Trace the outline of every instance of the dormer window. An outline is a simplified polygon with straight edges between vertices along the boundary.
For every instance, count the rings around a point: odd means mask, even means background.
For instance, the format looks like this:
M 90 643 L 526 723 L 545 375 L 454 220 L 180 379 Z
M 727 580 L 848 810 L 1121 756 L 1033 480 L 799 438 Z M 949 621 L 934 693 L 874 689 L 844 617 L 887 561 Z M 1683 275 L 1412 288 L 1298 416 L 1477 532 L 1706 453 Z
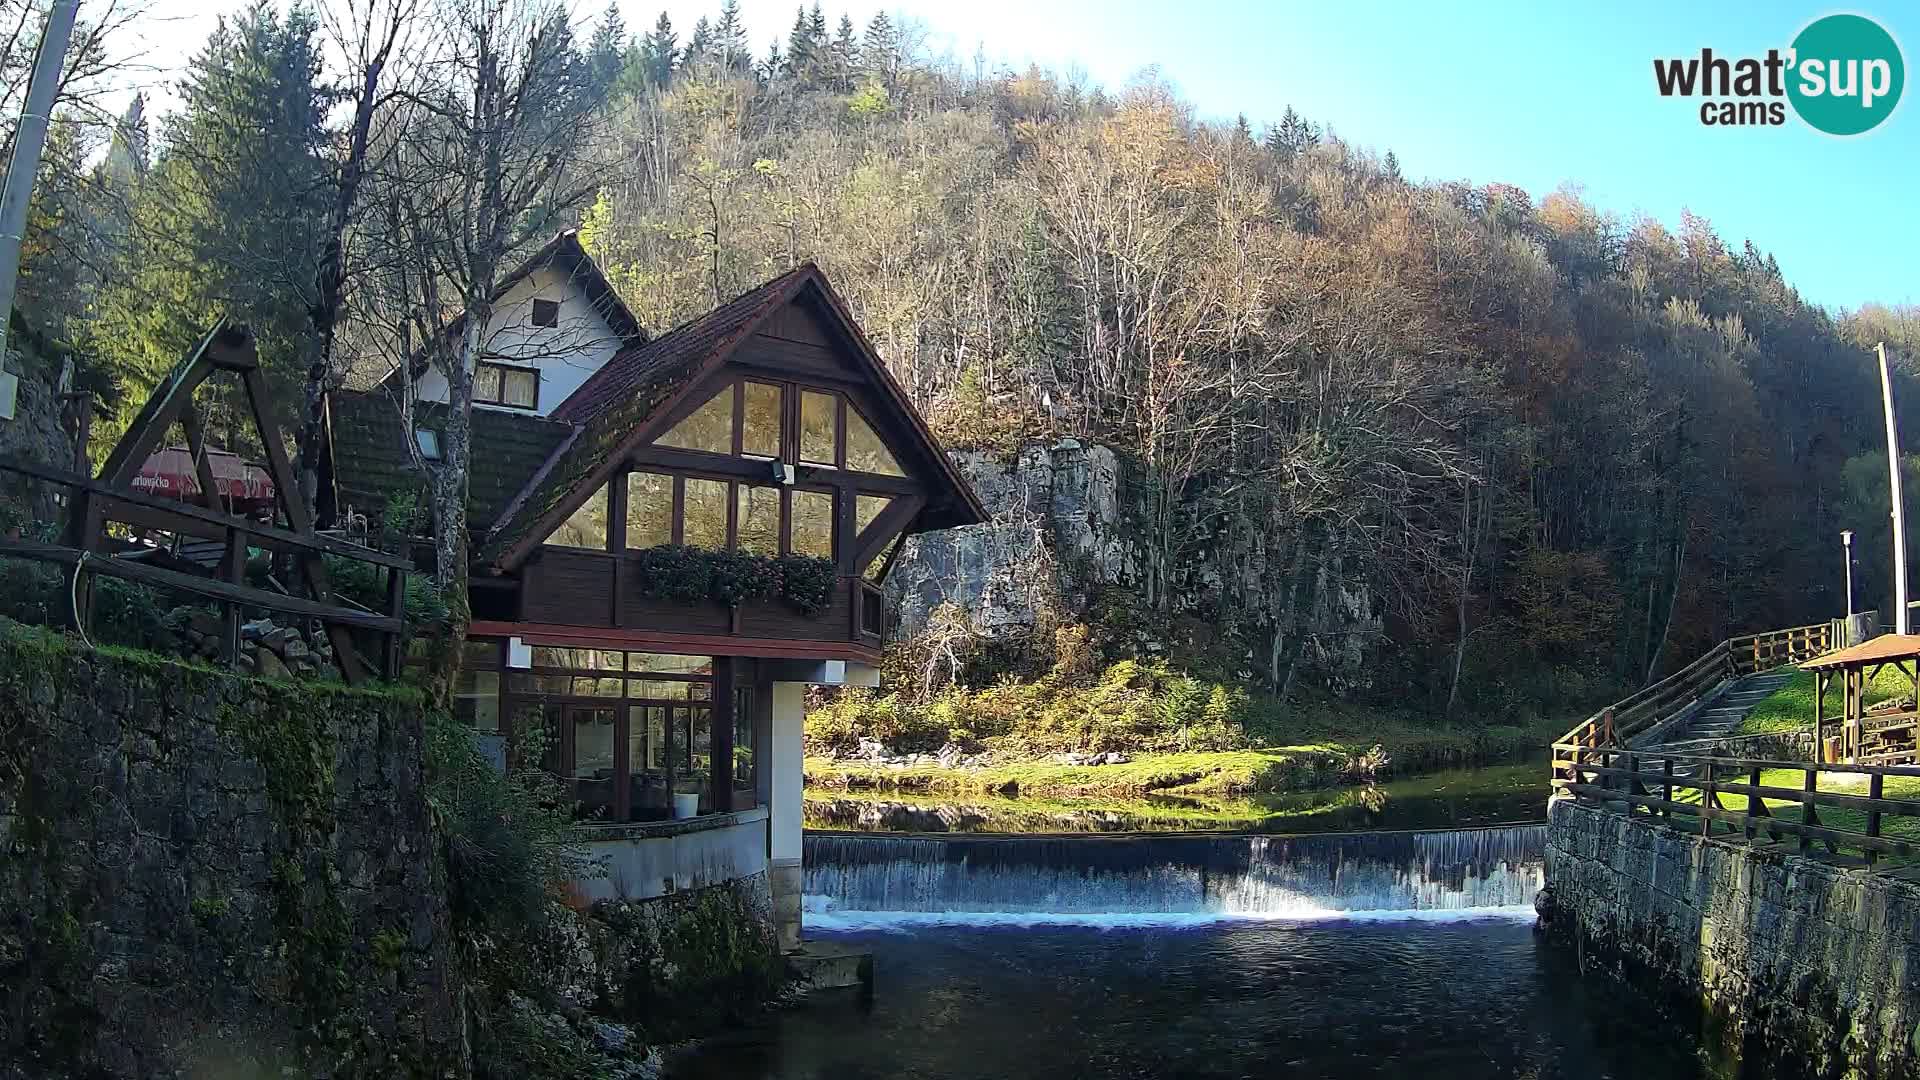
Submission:
M 476 366 L 473 388 L 474 403 L 532 410 L 538 407 L 539 374 L 537 369 L 482 362 Z
M 531 307 L 531 325 L 538 327 L 557 327 L 559 319 L 559 300 L 533 299 Z
M 437 462 L 441 460 L 441 448 L 439 432 L 429 428 L 420 428 L 415 431 L 416 444 L 422 459 L 429 462 Z

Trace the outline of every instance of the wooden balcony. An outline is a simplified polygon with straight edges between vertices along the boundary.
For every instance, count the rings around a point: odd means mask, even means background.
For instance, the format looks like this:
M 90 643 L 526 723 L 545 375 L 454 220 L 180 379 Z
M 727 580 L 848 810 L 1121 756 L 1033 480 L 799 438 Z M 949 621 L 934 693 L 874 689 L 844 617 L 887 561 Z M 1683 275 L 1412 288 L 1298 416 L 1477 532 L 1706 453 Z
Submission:
M 877 650 L 881 644 L 885 609 L 878 588 L 855 577 L 841 576 L 827 608 L 813 615 L 804 614 L 778 598 L 743 604 L 731 610 L 713 602 L 685 603 L 659 600 L 644 594 L 633 559 L 623 554 L 549 547 L 525 564 L 518 602 L 519 620 L 524 623 L 685 635 L 700 639 L 731 638 L 754 640 L 841 642 Z M 709 641 L 717 654 L 725 649 Z

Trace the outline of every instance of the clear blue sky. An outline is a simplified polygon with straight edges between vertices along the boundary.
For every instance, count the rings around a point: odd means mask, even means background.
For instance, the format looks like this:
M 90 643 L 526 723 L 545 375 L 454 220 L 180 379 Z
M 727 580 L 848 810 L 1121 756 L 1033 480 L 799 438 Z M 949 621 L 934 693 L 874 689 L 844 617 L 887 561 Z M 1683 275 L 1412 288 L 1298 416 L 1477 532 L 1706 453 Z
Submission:
M 981 43 L 991 63 L 1082 66 L 1097 83 L 1116 88 L 1151 63 L 1208 119 L 1227 119 L 1243 111 L 1257 127 L 1290 105 L 1357 144 L 1395 152 L 1410 178 L 1509 182 L 1540 196 L 1568 180 L 1584 186 L 1588 200 L 1625 218 L 1640 211 L 1673 225 L 1684 207 L 1709 218 L 1735 248 L 1747 237 L 1777 256 L 1787 276 L 1808 298 L 1832 307 L 1920 302 L 1920 104 L 1906 99 L 1892 118 L 1866 137 L 1839 141 L 1790 120 L 1785 128 L 1712 129 L 1700 125 L 1696 103 L 1658 97 L 1652 79 L 1652 58 L 1696 54 L 1703 45 L 1736 58 L 1787 45 L 1806 21 L 1839 9 L 1874 16 L 1902 42 L 1909 72 L 1920 62 L 1920 5 L 1648 2 L 1580 5 L 1497 0 L 1461 4 L 1340 0 L 1310 3 L 1113 0 L 994 0 L 827 3 L 830 24 L 846 9 L 861 27 L 879 6 L 921 19 L 933 43 L 969 63 Z M 649 28 L 663 6 L 684 36 L 696 17 L 717 11 L 720 0 L 619 0 L 631 30 Z M 743 0 L 756 55 L 792 25 L 795 0 Z M 599 0 L 580 0 L 584 16 Z
M 1153 3 L 1148 0 L 825 0 L 830 25 L 846 10 L 862 28 L 880 6 L 921 23 L 933 48 L 969 63 L 982 44 L 990 65 L 1081 66 L 1096 83 L 1118 89 L 1143 67 L 1155 64 L 1205 118 L 1226 120 L 1243 111 L 1256 126 L 1277 118 L 1288 104 L 1359 145 L 1395 152 L 1410 178 L 1512 182 L 1539 196 L 1566 182 L 1581 184 L 1591 202 L 1626 219 L 1641 211 L 1673 226 L 1685 208 L 1709 218 L 1733 246 L 1748 238 L 1777 256 L 1787 276 L 1808 298 L 1837 309 L 1867 302 L 1920 303 L 1920 101 L 1920 88 L 1909 88 L 1897 114 L 1866 137 L 1839 141 L 1791 120 L 1782 128 L 1707 128 L 1698 123 L 1697 102 L 1660 98 L 1653 87 L 1652 58 L 1696 54 L 1703 45 L 1734 58 L 1786 46 L 1805 22 L 1839 9 L 1874 16 L 1902 42 L 1910 75 L 1920 63 L 1920 4 L 1875 1 L 1862 6 L 1638 0 L 1609 4 L 1475 0 L 1462 4 L 1352 0 Z M 176 16 L 152 29 L 157 61 L 169 77 L 210 29 L 212 2 L 157 0 L 156 14 Z M 666 9 L 683 39 L 698 16 L 716 14 L 721 0 L 619 0 L 630 31 L 642 32 Z M 741 0 L 756 56 L 790 29 L 797 0 Z M 570 0 L 582 22 L 596 18 L 606 0 Z

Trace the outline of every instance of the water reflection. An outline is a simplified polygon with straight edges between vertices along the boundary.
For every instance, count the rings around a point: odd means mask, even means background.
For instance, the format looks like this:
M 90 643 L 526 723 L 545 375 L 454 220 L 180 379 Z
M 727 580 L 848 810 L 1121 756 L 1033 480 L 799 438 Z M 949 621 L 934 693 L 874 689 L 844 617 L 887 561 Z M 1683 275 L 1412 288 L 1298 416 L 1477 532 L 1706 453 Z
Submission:
M 1370 786 L 1340 787 L 1243 799 L 1151 795 L 1137 800 L 1051 800 L 983 795 L 948 799 L 900 794 L 806 790 L 805 827 L 815 830 L 914 833 L 1110 833 L 1184 831 L 1292 832 L 1443 828 L 1542 820 L 1549 791 L 1545 763 L 1528 762 L 1441 771 Z
M 1118 930 L 1060 927 L 1029 929 L 958 927 L 830 935 L 874 953 L 877 983 L 872 1001 L 827 997 L 708 1043 L 667 1063 L 669 1080 L 863 1080 L 902 1077 L 941 1080 L 1364 1078 L 1591 1080 L 1697 1080 L 1718 1074 L 1700 1058 L 1692 1033 L 1663 1021 L 1642 999 L 1578 977 L 1571 959 L 1541 945 L 1527 925 L 1493 921 L 1456 923 L 1295 924 Z

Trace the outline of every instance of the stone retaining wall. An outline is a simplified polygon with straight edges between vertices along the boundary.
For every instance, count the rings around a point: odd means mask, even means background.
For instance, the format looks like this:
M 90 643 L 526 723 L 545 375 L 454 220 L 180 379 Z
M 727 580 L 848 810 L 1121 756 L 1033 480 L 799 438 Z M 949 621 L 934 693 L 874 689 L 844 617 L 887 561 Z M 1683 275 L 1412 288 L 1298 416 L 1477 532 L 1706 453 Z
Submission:
M 275 684 L 120 650 L 87 651 L 57 635 L 0 620 L 0 1080 L 257 1076 L 346 1077 L 464 1077 L 469 1069 L 446 895 L 424 789 L 422 707 L 415 697 L 314 684 Z
M 1602 971 L 1682 1008 L 1705 1005 L 1729 1049 L 1747 1065 L 1742 1074 L 1805 1077 L 1920 1078 L 1920 885 L 1724 839 L 1712 839 L 1561 798 L 1549 804 L 1546 895 L 1542 898 L 1543 922 L 1551 936 L 1580 951 L 1590 976 Z

